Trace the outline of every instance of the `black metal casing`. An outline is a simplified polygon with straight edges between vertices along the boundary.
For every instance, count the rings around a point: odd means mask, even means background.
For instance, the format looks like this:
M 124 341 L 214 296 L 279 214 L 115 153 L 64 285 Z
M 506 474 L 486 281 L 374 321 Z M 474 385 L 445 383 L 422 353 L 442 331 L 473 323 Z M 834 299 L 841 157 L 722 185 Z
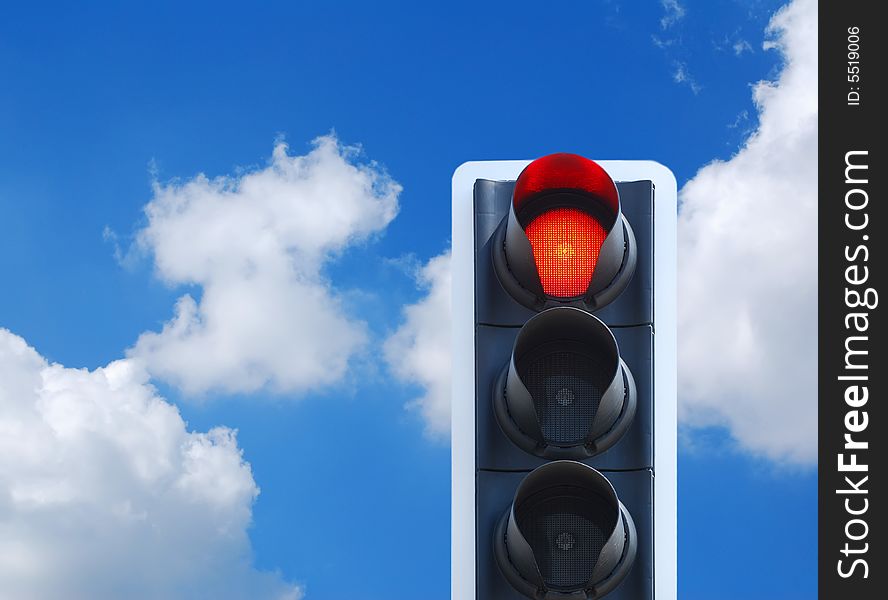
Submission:
M 475 267 L 476 557 L 477 600 L 522 600 L 526 598 L 511 585 L 496 564 L 493 545 L 494 535 L 524 478 L 535 468 L 552 462 L 557 456 L 536 456 L 518 446 L 504 432 L 497 419 L 493 398 L 504 377 L 504 368 L 509 362 L 518 332 L 538 312 L 517 301 L 505 291 L 494 270 L 493 245 L 502 239 L 497 230 L 510 211 L 514 181 L 493 181 L 478 179 L 474 187 Z M 606 595 L 608 600 L 647 600 L 653 598 L 653 302 L 653 184 L 649 181 L 617 183 L 623 215 L 634 233 L 635 270 L 627 286 L 615 300 L 592 313 L 609 327 L 633 380 L 634 416 L 619 440 L 599 455 L 575 459 L 598 470 L 606 477 L 635 524 L 635 560 L 625 579 Z M 564 595 L 565 600 L 576 596 Z

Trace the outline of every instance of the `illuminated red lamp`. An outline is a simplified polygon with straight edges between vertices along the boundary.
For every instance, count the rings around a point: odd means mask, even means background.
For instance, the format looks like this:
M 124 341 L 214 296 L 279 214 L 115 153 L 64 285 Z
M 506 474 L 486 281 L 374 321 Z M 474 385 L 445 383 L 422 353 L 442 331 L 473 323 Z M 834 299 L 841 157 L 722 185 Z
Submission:
M 523 306 L 538 311 L 555 306 L 571 305 L 594 312 L 614 300 L 627 286 L 634 272 L 637 252 L 631 227 L 622 214 L 617 186 L 608 173 L 594 161 L 573 154 L 560 153 L 545 156 L 529 163 L 518 176 L 513 189 L 510 211 L 497 230 L 491 245 L 494 270 L 504 290 Z
M 619 198 L 616 186 L 610 176 L 595 162 L 575 154 L 557 153 L 535 160 L 526 167 L 517 179 L 513 195 L 513 207 L 523 224 L 527 237 L 530 242 L 543 291 L 546 295 L 556 298 L 573 298 L 585 294 L 591 282 L 602 245 L 619 212 Z M 577 202 L 577 196 L 587 199 L 585 203 Z M 598 209 L 591 213 L 590 205 Z M 527 213 L 533 216 L 521 220 Z
M 548 195 L 558 191 L 571 192 L 581 192 L 597 198 L 615 216 L 619 210 L 619 196 L 615 183 L 605 170 L 592 160 L 578 155 L 566 153 L 556 153 L 539 158 L 530 163 L 521 173 L 516 181 L 513 196 L 514 210 L 520 214 L 527 205 L 541 195 Z
M 601 248 L 607 233 L 603 226 L 594 217 L 576 208 L 561 207 L 547 210 L 536 217 L 527 225 L 525 232 L 531 244 L 537 269 L 544 293 L 550 296 L 560 298 L 569 298 L 583 295 L 588 288 L 592 278 Z

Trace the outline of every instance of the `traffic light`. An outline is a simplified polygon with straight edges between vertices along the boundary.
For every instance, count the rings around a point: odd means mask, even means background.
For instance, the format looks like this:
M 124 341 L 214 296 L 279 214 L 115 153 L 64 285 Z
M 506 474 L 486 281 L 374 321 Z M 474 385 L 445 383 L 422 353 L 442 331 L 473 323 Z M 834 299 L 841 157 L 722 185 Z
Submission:
M 453 177 L 453 424 L 452 600 L 646 600 L 674 600 L 676 593 L 675 241 L 676 183 L 668 169 L 648 161 L 594 161 L 572 154 L 554 154 L 531 161 L 465 162 Z

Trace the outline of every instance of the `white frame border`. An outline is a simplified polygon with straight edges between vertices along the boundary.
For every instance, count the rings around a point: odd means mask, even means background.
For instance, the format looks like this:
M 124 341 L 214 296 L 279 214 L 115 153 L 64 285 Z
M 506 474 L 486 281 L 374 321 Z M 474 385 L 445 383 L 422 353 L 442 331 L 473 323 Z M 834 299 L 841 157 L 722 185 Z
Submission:
M 475 513 L 475 454 L 474 291 L 474 247 L 473 190 L 476 179 L 514 180 L 530 160 L 476 161 L 463 163 L 455 171 L 452 180 L 452 447 L 451 600 L 476 600 Z M 655 565 L 654 592 L 656 600 L 675 600 L 677 595 L 677 508 L 676 303 L 677 183 L 671 170 L 654 161 L 604 161 L 597 161 L 615 181 L 652 180 L 655 186 L 654 225 L 654 307 L 656 330 L 654 338 L 655 371 L 654 376 L 655 407 L 654 422 L 655 457 L 654 522 Z

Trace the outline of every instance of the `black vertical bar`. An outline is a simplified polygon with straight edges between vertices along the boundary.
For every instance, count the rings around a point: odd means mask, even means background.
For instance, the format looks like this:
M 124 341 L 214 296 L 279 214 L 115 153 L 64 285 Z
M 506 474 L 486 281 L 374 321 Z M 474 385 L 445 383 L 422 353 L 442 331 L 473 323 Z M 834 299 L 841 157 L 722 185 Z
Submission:
M 819 594 L 821 598 L 865 600 L 888 597 L 888 535 L 885 531 L 888 441 L 885 380 L 888 373 L 884 352 L 886 328 L 879 296 L 885 289 L 886 250 L 885 185 L 888 169 L 884 153 L 885 88 L 885 24 L 875 13 L 882 3 L 848 0 L 819 3 L 819 491 Z

